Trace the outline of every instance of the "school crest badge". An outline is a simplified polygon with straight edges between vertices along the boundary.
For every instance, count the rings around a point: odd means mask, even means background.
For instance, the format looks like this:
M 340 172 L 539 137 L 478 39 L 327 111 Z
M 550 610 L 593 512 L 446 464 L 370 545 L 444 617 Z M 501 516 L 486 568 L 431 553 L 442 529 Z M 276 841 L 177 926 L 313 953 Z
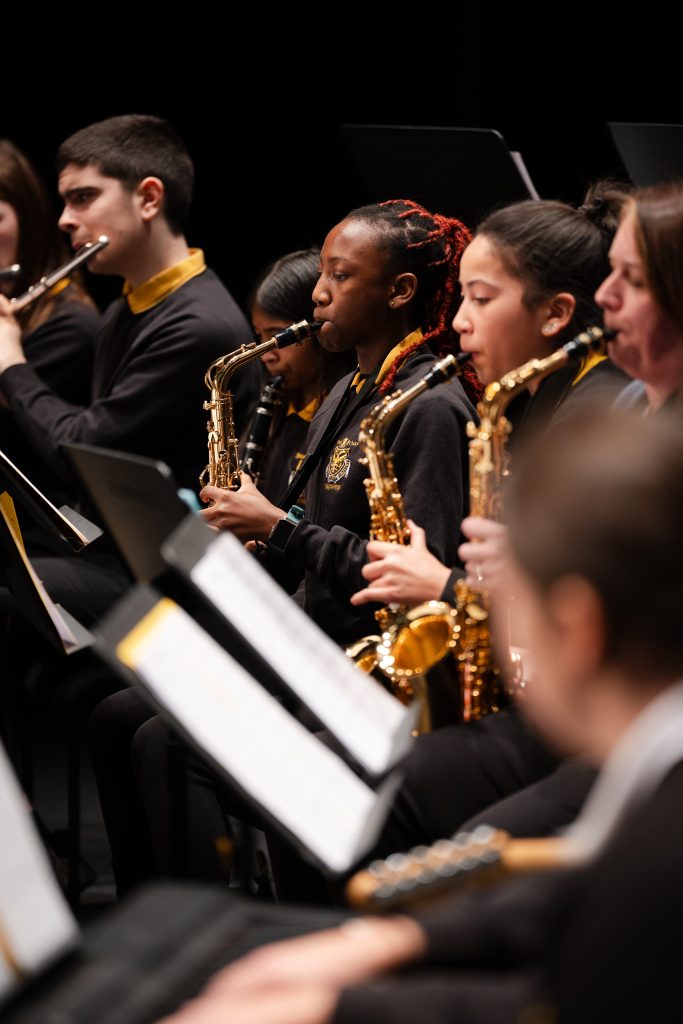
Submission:
M 331 454 L 326 467 L 326 482 L 329 484 L 338 484 L 347 477 L 351 466 L 350 455 L 351 448 L 357 446 L 358 442 L 345 437 L 338 440 Z

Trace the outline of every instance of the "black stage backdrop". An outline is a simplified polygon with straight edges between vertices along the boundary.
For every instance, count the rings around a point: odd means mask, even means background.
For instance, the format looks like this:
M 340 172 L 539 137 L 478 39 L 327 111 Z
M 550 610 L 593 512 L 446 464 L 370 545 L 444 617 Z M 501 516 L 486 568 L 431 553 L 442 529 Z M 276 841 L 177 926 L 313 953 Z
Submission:
M 164 25 L 169 39 L 159 43 L 159 12 L 142 8 L 120 16 L 130 22 L 119 42 L 115 23 L 105 53 L 98 50 L 102 29 L 88 36 L 93 9 L 69 9 L 54 34 L 63 57 L 41 62 L 28 58 L 12 89 L 6 75 L 0 135 L 13 139 L 27 152 L 54 189 L 53 157 L 59 142 L 78 127 L 117 113 L 144 112 L 169 117 L 186 141 L 196 163 L 197 179 L 194 206 L 188 232 L 190 244 L 204 247 L 209 261 L 242 303 L 256 274 L 270 261 L 285 252 L 317 242 L 355 204 L 391 197 L 368 195 L 341 141 L 342 123 L 431 125 L 496 128 L 512 149 L 520 150 L 541 196 L 579 201 L 587 182 L 600 174 L 625 175 L 607 129 L 606 121 L 683 123 L 678 59 L 667 58 L 667 31 L 652 6 L 631 24 L 621 11 L 601 17 L 566 7 L 533 16 L 507 8 L 503 21 L 494 8 L 481 3 L 476 7 L 430 5 L 400 14 L 399 9 L 321 8 L 244 12 L 229 36 L 211 20 L 219 10 L 230 19 L 231 9 L 199 5 L 187 9 L 187 24 Z M 90 279 L 102 304 L 118 292 L 115 283 Z M 71 40 L 72 30 L 85 33 L 86 45 Z

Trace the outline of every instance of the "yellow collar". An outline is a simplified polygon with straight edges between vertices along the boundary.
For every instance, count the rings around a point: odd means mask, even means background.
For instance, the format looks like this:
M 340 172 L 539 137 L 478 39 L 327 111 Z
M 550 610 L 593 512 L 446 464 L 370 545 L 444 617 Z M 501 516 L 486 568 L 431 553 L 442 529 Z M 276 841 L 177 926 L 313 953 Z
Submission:
M 304 407 L 299 409 L 290 401 L 287 411 L 287 418 L 291 415 L 296 415 L 305 422 L 310 423 L 319 405 L 318 398 L 314 398 Z
M 421 341 L 423 336 L 421 328 L 417 328 L 402 340 L 388 353 L 383 362 L 375 379 L 375 383 L 380 384 L 387 374 L 395 359 L 401 355 L 404 351 L 414 345 L 416 342 Z M 368 375 L 363 375 L 358 371 L 351 382 L 349 387 L 355 388 L 357 393 Z
M 128 281 L 124 282 L 123 292 L 126 297 L 130 310 L 135 314 L 144 312 L 152 308 L 163 300 L 192 278 L 203 272 L 206 268 L 203 251 L 199 249 L 190 249 L 188 257 L 176 264 L 155 275 L 134 290 Z
M 574 386 L 597 365 L 606 359 L 607 357 L 598 352 L 594 352 L 588 354 L 582 361 L 580 368 L 576 375 L 572 381 L 572 387 Z
M 68 288 L 71 283 L 71 279 L 67 277 L 61 280 L 54 285 L 50 288 L 48 293 L 51 298 L 55 297 L 67 288 Z

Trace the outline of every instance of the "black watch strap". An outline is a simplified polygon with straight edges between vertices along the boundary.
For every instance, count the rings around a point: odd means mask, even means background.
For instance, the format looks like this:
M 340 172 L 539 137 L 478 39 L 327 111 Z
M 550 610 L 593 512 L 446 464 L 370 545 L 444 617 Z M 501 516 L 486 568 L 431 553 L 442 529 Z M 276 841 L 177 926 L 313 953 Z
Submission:
M 302 519 L 304 515 L 304 511 L 302 507 L 297 505 L 292 505 L 285 517 L 277 521 L 272 529 L 268 539 L 268 546 L 282 553 L 283 553 L 291 535 Z

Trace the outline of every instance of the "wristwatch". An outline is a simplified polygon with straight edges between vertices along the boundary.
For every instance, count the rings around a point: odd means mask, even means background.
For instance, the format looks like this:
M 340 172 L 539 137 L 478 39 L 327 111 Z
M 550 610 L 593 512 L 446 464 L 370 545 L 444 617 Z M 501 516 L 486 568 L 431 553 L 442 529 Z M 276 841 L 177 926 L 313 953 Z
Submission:
M 268 545 L 281 553 L 283 553 L 291 535 L 303 518 L 304 514 L 304 509 L 297 505 L 292 505 L 286 516 L 277 521 L 273 527 L 268 539 Z

